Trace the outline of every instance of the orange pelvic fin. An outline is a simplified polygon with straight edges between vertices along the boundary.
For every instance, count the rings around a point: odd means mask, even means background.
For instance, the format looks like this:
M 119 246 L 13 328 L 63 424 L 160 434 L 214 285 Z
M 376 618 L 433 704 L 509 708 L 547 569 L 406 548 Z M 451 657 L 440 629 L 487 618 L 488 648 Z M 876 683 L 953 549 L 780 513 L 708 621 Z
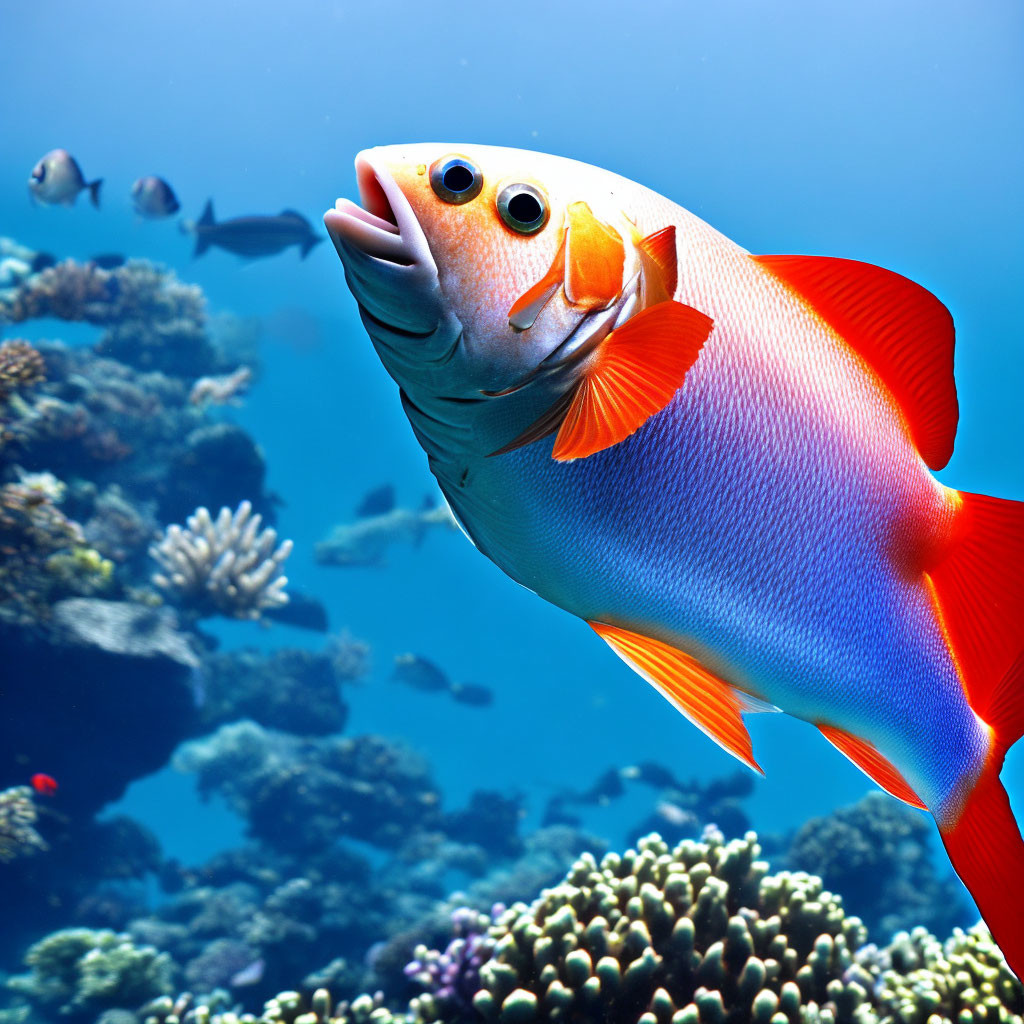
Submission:
M 741 717 L 744 712 L 761 711 L 778 711 L 775 707 L 746 694 L 714 675 L 690 655 L 664 642 L 603 623 L 589 622 L 591 626 L 631 668 L 656 688 L 693 723 L 726 750 L 755 771 L 764 774 L 753 756 L 751 740 Z
M 926 806 L 895 767 L 869 742 L 844 731 L 827 725 L 819 724 L 818 728 L 826 739 L 879 786 L 893 796 L 919 809 L 927 810 Z
M 563 283 L 565 275 L 566 234 L 563 232 L 561 241 L 550 266 L 545 275 L 518 298 L 510 308 L 508 317 L 510 325 L 516 330 L 522 331 L 532 327 L 543 306 L 548 302 Z
M 975 712 L 995 730 L 997 742 L 1004 751 L 1024 733 L 1024 682 L 1015 685 L 1014 665 L 1019 664 L 1024 647 L 1024 503 L 962 492 L 951 538 L 934 563 L 924 567 L 933 589 L 939 617 L 958 668 L 968 701 Z
M 673 298 L 678 281 L 676 230 L 674 224 L 640 239 L 637 243 L 643 269 L 645 295 L 642 305 L 647 306 Z
M 697 309 L 672 301 L 666 301 L 641 311 L 615 330 L 602 342 L 584 373 L 559 429 L 552 455 L 558 462 L 583 458 L 621 442 L 669 403 L 697 358 L 713 327 L 713 321 Z
M 930 468 L 941 469 L 951 457 L 958 419 L 958 408 L 953 372 L 954 326 L 947 308 L 927 290 L 900 275 L 869 264 L 844 259 L 788 255 L 763 255 L 751 257 L 799 295 L 873 368 L 901 408 L 918 451 Z
M 589 312 L 606 308 L 618 299 L 622 292 L 625 260 L 625 249 L 622 237 L 615 229 L 599 221 L 585 202 L 579 200 L 568 207 L 568 224 L 565 260 L 565 292 L 567 300 L 582 311 Z

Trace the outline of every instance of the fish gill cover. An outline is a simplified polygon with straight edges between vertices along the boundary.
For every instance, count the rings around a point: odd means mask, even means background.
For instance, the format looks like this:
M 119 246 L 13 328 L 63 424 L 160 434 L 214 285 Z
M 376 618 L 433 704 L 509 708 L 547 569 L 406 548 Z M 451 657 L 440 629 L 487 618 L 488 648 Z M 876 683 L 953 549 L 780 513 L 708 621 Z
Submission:
M 1021 260 L 1019 11 L 1004 3 L 981 12 L 883 7 L 827 12 L 802 2 L 725 12 L 644 5 L 628 13 L 525 3 L 517 11 L 252 4 L 241 32 L 235 11 L 185 2 L 172 15 L 113 0 L 104 10 L 64 8 L 60 27 L 32 4 L 10 10 L 0 80 L 8 112 L 0 173 L 0 1024 L 463 1024 L 606 1021 L 623 1024 L 1021 1024 L 1024 992 L 937 847 L 930 820 L 869 786 L 824 745 L 773 720 L 753 733 L 765 781 L 742 769 L 634 683 L 595 642 L 489 570 L 465 542 L 405 423 L 400 398 L 374 357 L 360 318 L 318 220 L 321 209 L 355 190 L 350 160 L 364 147 L 417 138 L 472 139 L 572 156 L 645 182 L 759 251 L 833 252 L 887 265 L 926 284 L 955 314 L 961 429 L 947 483 L 1020 499 L 1021 365 L 1015 310 Z M 477 181 L 462 144 L 447 167 L 423 166 L 424 188 L 467 216 L 487 191 L 509 237 L 536 238 L 559 218 L 540 180 Z M 578 276 L 564 251 L 520 271 L 500 320 L 514 315 L 524 353 L 567 293 L 596 308 L 622 283 L 612 274 Z M 595 238 L 613 266 L 636 258 L 637 303 L 656 305 L 676 283 L 654 225 L 613 228 L 598 205 L 573 206 L 568 249 Z M 405 243 L 394 203 L 371 192 L 360 218 L 392 257 Z M 552 421 L 504 419 L 488 454 L 562 428 L 565 407 L 546 405 Z M 1022 778 L 1012 752 L 1004 779 L 1014 801 Z M 468 240 L 465 265 L 480 267 L 484 245 Z

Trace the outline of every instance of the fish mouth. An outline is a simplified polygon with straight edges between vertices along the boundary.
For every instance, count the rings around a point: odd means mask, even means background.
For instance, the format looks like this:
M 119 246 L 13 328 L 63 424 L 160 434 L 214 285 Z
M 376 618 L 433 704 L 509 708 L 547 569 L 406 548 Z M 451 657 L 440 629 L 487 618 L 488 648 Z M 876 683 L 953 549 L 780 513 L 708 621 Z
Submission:
M 374 161 L 372 153 L 358 154 L 355 165 L 360 204 L 344 198 L 338 200 L 334 208 L 325 214 L 324 223 L 343 260 L 354 252 L 393 266 L 436 269 L 419 222 L 406 198 L 390 173 Z

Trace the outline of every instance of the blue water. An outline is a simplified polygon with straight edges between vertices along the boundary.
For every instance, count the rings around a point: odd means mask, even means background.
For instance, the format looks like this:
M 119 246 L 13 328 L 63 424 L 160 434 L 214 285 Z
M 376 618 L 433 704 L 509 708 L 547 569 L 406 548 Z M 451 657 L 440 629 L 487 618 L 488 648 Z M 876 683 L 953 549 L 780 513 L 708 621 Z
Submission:
M 451 807 L 477 788 L 523 791 L 535 816 L 555 788 L 586 785 L 604 768 L 652 758 L 681 774 L 709 777 L 733 770 L 733 763 L 615 660 L 583 625 L 512 584 L 457 535 L 432 534 L 419 551 L 396 546 L 385 569 L 338 570 L 314 566 L 311 546 L 373 486 L 393 481 L 403 504 L 415 504 L 434 487 L 391 385 L 368 344 L 329 243 L 301 263 L 294 251 L 249 266 L 218 250 L 192 262 L 191 244 L 171 222 L 136 224 L 127 191 L 140 174 L 161 174 L 173 184 L 189 217 L 212 196 L 219 217 L 294 207 L 314 220 L 341 195 L 354 195 L 353 156 L 363 146 L 411 140 L 471 141 L 556 152 L 612 169 L 672 197 L 754 252 L 810 252 L 878 262 L 920 282 L 946 302 L 958 325 L 957 376 L 962 416 L 955 456 L 941 479 L 965 489 L 1024 499 L 1024 358 L 1018 312 L 1024 269 L 1024 56 L 1024 11 L 1017 3 L 869 2 L 847 5 L 794 2 L 461 5 L 332 3 L 325 0 L 86 4 L 55 0 L 48 4 L 6 4 L 0 20 L 0 233 L 65 256 L 117 251 L 165 262 L 204 288 L 213 307 L 252 317 L 299 309 L 313 319 L 301 337 L 263 337 L 263 374 L 235 418 L 260 442 L 269 464 L 269 488 L 284 498 L 279 528 L 297 544 L 288 569 L 295 586 L 324 600 L 333 622 L 373 644 L 376 670 L 365 686 L 346 692 L 353 711 L 349 729 L 401 736 L 430 757 Z M 767 774 L 749 808 L 757 827 L 777 832 L 860 796 L 868 783 L 809 728 L 776 716 L 751 723 L 756 753 Z M 190 860 L 231 839 L 240 827 L 216 804 L 197 819 L 191 779 L 167 773 L 134 786 L 123 806 L 157 830 L 169 852 Z M 56 145 L 75 153 L 87 177 L 105 177 L 103 210 L 30 207 L 24 185 L 34 161 Z M 391 657 L 415 650 L 442 664 L 453 678 L 487 684 L 498 694 L 492 711 L 478 711 L 389 683 Z M 227 645 L 321 645 L 319 636 L 241 623 L 222 630 Z M 1024 806 L 1024 756 L 1017 754 L 1003 776 L 1018 807 Z M 630 820 L 626 807 L 592 820 L 616 841 Z

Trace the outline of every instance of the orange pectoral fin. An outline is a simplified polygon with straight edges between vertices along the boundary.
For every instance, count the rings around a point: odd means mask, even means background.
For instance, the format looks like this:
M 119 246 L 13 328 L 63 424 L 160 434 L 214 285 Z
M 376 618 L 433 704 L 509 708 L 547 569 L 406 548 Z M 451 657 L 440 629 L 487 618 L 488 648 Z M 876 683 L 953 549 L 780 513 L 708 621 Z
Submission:
M 586 312 L 607 308 L 622 294 L 625 259 L 625 249 L 622 237 L 616 230 L 602 223 L 595 217 L 587 203 L 580 201 L 568 206 L 568 224 L 565 263 L 565 293 L 569 302 Z
M 827 725 L 817 724 L 823 736 L 845 756 L 886 792 L 914 807 L 924 810 L 928 809 L 896 768 L 869 742 L 844 731 Z
M 561 241 L 549 269 L 542 278 L 528 289 L 513 304 L 508 313 L 509 324 L 516 330 L 522 331 L 532 327 L 543 306 L 547 303 L 563 283 L 565 275 L 565 262 L 566 234 L 563 232 Z
M 711 318 L 691 307 L 671 300 L 641 311 L 611 333 L 600 345 L 578 386 L 558 433 L 552 455 L 558 462 L 583 458 L 621 442 L 669 403 L 697 358 L 713 327 Z
M 872 367 L 902 409 L 919 454 L 932 469 L 941 469 L 951 457 L 958 419 L 958 406 L 953 372 L 954 326 L 947 308 L 927 290 L 902 276 L 873 265 L 845 259 L 788 255 L 763 255 L 751 257 L 800 296 Z
M 607 624 L 590 622 L 591 626 L 627 664 L 657 689 L 692 722 L 731 754 L 757 772 L 764 773 L 753 757 L 751 740 L 741 717 L 744 711 L 776 711 L 774 707 L 749 696 L 711 673 L 693 657 L 666 643 Z

